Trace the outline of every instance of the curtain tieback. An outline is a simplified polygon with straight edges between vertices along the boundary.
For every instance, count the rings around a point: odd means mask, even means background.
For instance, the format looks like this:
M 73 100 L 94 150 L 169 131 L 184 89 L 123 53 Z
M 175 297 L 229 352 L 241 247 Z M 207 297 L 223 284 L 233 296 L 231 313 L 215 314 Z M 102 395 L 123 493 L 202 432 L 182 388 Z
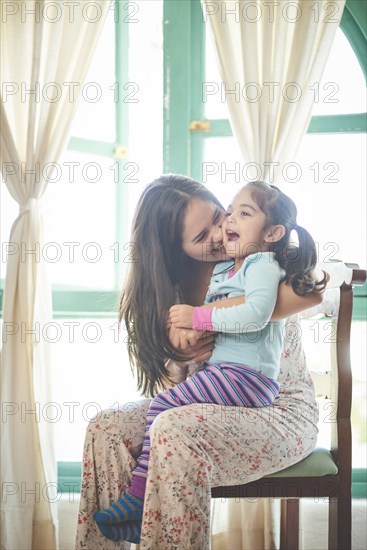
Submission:
M 20 217 L 26 213 L 36 208 L 39 203 L 39 199 L 34 197 L 30 197 L 26 202 L 20 205 L 19 210 L 19 216 L 17 217 Z

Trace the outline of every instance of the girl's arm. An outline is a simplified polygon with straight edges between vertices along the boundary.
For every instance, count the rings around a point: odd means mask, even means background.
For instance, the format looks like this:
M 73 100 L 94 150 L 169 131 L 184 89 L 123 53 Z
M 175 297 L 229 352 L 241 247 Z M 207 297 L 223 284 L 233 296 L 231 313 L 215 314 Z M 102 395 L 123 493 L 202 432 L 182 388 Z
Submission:
M 269 264 L 248 267 L 246 275 L 246 284 L 242 283 L 248 293 L 249 302 L 243 296 L 216 301 L 196 308 L 186 305 L 175 305 L 170 308 L 170 320 L 176 327 L 199 328 L 205 327 L 209 330 L 218 330 L 218 326 L 221 326 L 220 332 L 236 331 L 234 327 L 245 323 L 263 328 L 269 320 L 275 320 L 283 318 L 318 304 L 323 300 L 319 293 L 305 297 L 300 297 L 294 293 L 292 286 L 284 283 L 278 284 L 280 271 L 275 265 Z
M 300 296 L 295 294 L 291 286 L 286 284 L 284 281 L 279 285 L 276 304 L 271 317 L 271 321 L 281 320 L 322 303 L 323 299 L 323 294 L 319 293 L 311 293 L 304 296 Z M 245 295 L 220 300 L 201 306 L 203 308 L 227 308 L 244 304 L 246 300 Z M 183 306 L 181 307 L 187 311 L 187 323 L 190 323 L 193 308 L 190 306 Z
M 281 320 L 322 303 L 323 299 L 323 294 L 310 293 L 305 296 L 300 296 L 295 294 L 291 286 L 286 284 L 284 281 L 279 285 L 276 304 L 271 317 L 271 321 Z M 246 300 L 245 295 L 220 300 L 201 306 L 203 308 L 227 308 L 244 304 Z M 189 327 L 192 316 L 193 307 L 184 305 L 179 307 L 184 311 L 186 310 L 187 316 L 186 322 Z
M 237 292 L 246 291 L 247 300 L 237 306 L 216 308 L 217 300 L 211 309 L 202 306 L 194 308 L 186 305 L 175 305 L 170 308 L 170 320 L 174 326 L 233 333 L 242 332 L 245 325 L 247 331 L 256 331 L 263 328 L 268 324 L 274 309 L 277 297 L 279 282 L 283 278 L 283 273 L 277 262 L 270 262 L 265 255 L 256 264 L 249 262 L 245 269 L 239 270 L 233 283 L 229 280 L 223 282 L 222 286 L 216 289 L 216 294 L 226 293 L 230 291 Z
M 273 321 L 283 319 L 300 312 L 313 307 L 323 302 L 323 294 L 310 293 L 305 296 L 299 296 L 294 293 L 292 286 L 282 282 L 278 288 L 277 300 L 271 319 Z M 200 306 L 210 308 L 217 307 L 219 308 L 236 306 L 244 303 L 246 298 L 244 295 L 225 299 Z

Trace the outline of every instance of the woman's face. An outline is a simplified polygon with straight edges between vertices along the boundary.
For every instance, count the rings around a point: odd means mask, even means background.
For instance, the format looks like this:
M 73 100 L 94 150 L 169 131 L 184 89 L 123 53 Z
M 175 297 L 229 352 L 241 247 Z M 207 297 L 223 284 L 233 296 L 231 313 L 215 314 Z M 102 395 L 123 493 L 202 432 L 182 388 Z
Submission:
M 221 226 L 225 217 L 224 211 L 214 203 L 198 198 L 193 198 L 187 208 L 183 228 L 182 248 L 185 253 L 194 260 L 208 262 L 216 262 L 225 259 L 225 255 L 223 245 L 223 238 Z

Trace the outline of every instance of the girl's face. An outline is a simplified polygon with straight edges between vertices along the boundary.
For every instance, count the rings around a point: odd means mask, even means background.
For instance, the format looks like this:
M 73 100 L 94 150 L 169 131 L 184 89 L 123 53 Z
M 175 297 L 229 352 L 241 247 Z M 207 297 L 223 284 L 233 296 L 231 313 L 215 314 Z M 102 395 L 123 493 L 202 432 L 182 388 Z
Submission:
M 267 220 L 266 216 L 252 198 L 250 190 L 245 187 L 235 196 L 227 211 L 227 216 L 223 224 L 223 239 L 226 252 L 231 258 L 244 258 L 250 254 L 267 250 L 267 236 L 270 228 L 265 229 Z
M 221 227 L 225 217 L 225 212 L 214 203 L 198 198 L 193 198 L 187 208 L 183 226 L 182 245 L 183 251 L 191 258 L 198 261 L 211 262 L 217 262 L 226 258 L 223 247 L 223 237 Z

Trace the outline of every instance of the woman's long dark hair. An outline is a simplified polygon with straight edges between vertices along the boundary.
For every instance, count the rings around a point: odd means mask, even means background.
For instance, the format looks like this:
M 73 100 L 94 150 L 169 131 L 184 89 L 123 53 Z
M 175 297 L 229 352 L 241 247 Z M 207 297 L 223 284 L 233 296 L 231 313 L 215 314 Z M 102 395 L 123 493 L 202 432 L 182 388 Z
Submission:
M 285 233 L 281 240 L 270 244 L 270 250 L 275 253 L 275 258 L 286 272 L 285 281 L 290 284 L 297 295 L 304 296 L 309 293 L 322 293 L 325 289 L 328 278 L 326 273 L 321 281 L 317 282 L 313 272 L 317 262 L 317 254 L 314 240 L 307 230 L 297 224 L 297 208 L 292 199 L 275 186 L 258 181 L 254 181 L 246 185 L 250 190 L 253 199 L 267 217 L 267 226 L 276 225 L 284 225 Z M 298 236 L 298 246 L 290 244 L 290 235 L 292 230 L 296 231 Z
M 177 300 L 177 293 L 180 283 L 188 272 L 190 259 L 182 250 L 182 239 L 184 220 L 187 208 L 193 198 L 200 198 L 223 208 L 214 195 L 201 184 L 185 176 L 168 174 L 164 175 L 147 185 L 140 198 L 135 213 L 131 238 L 136 247 L 138 261 L 131 264 L 121 297 L 119 316 L 126 326 L 129 358 L 132 370 L 137 372 L 137 385 L 144 395 L 154 396 L 163 387 L 163 383 L 168 380 L 168 373 L 165 364 L 168 358 L 183 360 L 178 351 L 171 345 L 167 335 L 166 326 L 168 310 Z

